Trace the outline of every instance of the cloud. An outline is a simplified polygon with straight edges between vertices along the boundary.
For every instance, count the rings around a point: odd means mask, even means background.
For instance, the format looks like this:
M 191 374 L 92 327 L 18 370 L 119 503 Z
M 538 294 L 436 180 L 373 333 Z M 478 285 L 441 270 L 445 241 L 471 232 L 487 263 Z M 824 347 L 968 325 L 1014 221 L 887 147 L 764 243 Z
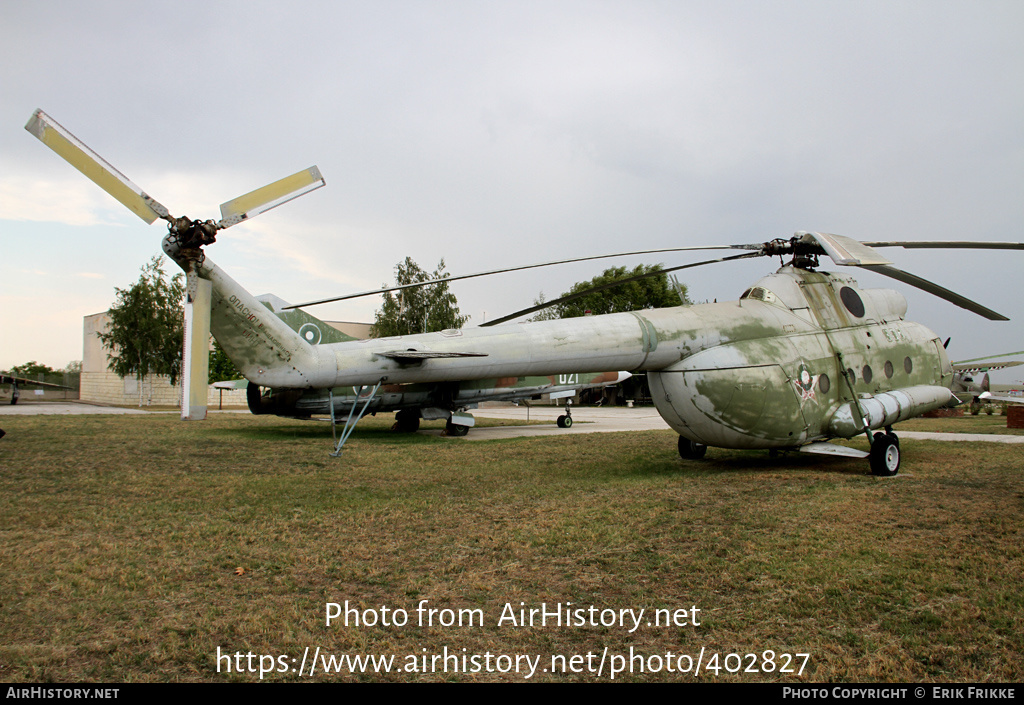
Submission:
M 53 222 L 76 226 L 117 225 L 121 214 L 111 215 L 110 197 L 82 178 L 54 179 L 20 179 L 9 176 L 0 179 L 0 213 L 5 220 Z

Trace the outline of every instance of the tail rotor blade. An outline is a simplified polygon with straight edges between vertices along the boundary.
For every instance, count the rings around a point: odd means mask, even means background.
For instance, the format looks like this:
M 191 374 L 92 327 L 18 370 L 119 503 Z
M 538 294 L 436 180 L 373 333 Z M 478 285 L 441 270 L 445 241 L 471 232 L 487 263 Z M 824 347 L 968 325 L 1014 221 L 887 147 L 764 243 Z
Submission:
M 319 188 L 326 184 L 316 165 L 308 168 L 220 205 L 222 220 L 217 224 L 220 229 L 229 227 L 280 205 Z
M 212 285 L 209 280 L 199 278 L 193 269 L 187 273 L 187 292 L 184 315 L 184 333 L 181 388 L 182 392 L 181 414 L 182 420 L 201 420 L 206 418 L 207 410 L 210 329 Z
M 26 129 L 91 180 L 149 224 L 160 218 L 165 218 L 169 216 L 167 209 L 149 196 L 120 172 L 45 113 L 41 110 L 37 110 L 26 125 Z

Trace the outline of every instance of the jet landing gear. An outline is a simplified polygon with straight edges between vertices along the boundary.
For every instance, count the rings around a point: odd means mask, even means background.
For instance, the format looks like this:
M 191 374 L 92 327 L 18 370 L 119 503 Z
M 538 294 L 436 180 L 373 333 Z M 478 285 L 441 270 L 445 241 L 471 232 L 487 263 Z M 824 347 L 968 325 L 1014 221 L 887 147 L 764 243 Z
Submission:
M 898 437 L 892 432 L 891 427 L 887 427 L 885 433 L 880 432 L 875 433 L 871 445 L 869 459 L 872 474 L 876 476 L 890 477 L 897 475 L 900 465 L 900 447 Z
M 420 414 L 419 409 L 400 409 L 395 416 L 395 422 L 392 427 L 392 430 L 403 433 L 414 433 L 419 429 L 420 423 Z
M 445 435 L 449 437 L 460 437 L 465 436 L 468 434 L 470 427 L 468 426 L 454 423 L 450 420 L 447 420 L 445 428 Z
M 685 460 L 697 460 L 702 459 L 705 455 L 707 450 L 707 446 L 690 440 L 680 435 L 678 442 L 678 451 L 681 457 Z
M 556 423 L 559 428 L 569 428 L 572 426 L 573 422 L 571 415 L 571 400 L 566 402 L 565 409 L 566 414 L 557 416 Z

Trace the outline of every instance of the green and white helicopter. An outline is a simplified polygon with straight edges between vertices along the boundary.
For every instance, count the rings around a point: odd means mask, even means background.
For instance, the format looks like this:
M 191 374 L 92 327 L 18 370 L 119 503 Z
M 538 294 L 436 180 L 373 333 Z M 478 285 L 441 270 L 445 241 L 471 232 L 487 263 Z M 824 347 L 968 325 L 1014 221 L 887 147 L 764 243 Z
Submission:
M 213 264 L 204 251 L 220 230 L 324 185 L 315 166 L 222 205 L 220 222 L 177 218 L 39 110 L 25 128 L 150 224 L 159 217 L 169 222 L 162 249 L 188 274 L 183 417 L 205 416 L 207 344 L 210 331 L 252 386 L 299 398 L 325 395 L 331 412 L 334 390 L 354 387 L 371 402 L 388 385 L 446 385 L 477 380 L 626 370 L 646 373 L 657 411 L 679 435 L 678 450 L 684 459 L 702 458 L 708 447 L 783 450 L 867 458 L 876 475 L 896 475 L 901 464 L 900 446 L 892 425 L 949 404 L 954 372 L 940 338 L 922 325 L 905 320 L 907 302 L 901 294 L 891 289 L 862 289 L 848 276 L 818 271 L 819 257 L 828 256 L 835 264 L 869 269 L 926 291 L 991 320 L 1007 320 L 1004 316 L 945 288 L 896 268 L 875 247 L 1024 249 L 1024 242 L 863 242 L 827 233 L 798 232 L 791 238 L 751 244 L 675 248 L 650 252 L 728 250 L 740 253 L 662 270 L 656 274 L 717 262 L 765 256 L 792 257 L 778 271 L 759 280 L 734 301 L 555 320 L 498 325 L 533 310 L 527 309 L 479 327 L 392 338 L 336 342 L 311 341 Z M 870 453 L 829 442 L 866 434 Z

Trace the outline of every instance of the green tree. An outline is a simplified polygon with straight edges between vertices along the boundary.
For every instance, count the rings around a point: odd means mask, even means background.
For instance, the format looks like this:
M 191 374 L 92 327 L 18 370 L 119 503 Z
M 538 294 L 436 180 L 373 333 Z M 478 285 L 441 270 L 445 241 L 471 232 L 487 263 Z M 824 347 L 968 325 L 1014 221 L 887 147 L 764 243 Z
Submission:
M 599 287 L 603 288 L 550 307 L 554 315 L 542 311 L 532 320 L 545 320 L 549 318 L 566 318 L 582 316 L 590 313 L 594 315 L 673 306 L 690 303 L 685 285 L 679 285 L 679 291 L 669 282 L 667 274 L 642 276 L 661 269 L 662 265 L 646 265 L 640 264 L 630 270 L 625 267 L 615 267 L 607 269 L 600 275 L 588 281 L 577 283 L 559 299 Z M 543 303 L 544 299 L 542 293 L 537 303 Z M 617 285 L 614 282 L 633 279 Z
M 530 321 L 537 321 L 552 320 L 560 318 L 557 305 L 542 308 L 533 316 L 528 319 Z M 533 302 L 534 306 L 541 306 L 547 302 L 547 300 L 542 290 Z
M 170 277 L 163 271 L 163 257 L 155 257 L 140 269 L 142 273 L 138 281 L 128 289 L 116 288 L 117 302 L 109 311 L 111 323 L 108 331 L 98 334 L 108 353 L 108 368 L 123 378 L 134 376 L 139 382 L 140 406 L 142 401 L 142 381 L 151 374 L 168 375 L 173 385 L 180 374 L 182 362 L 184 276 L 180 273 Z
M 36 379 L 40 375 L 48 375 L 53 374 L 57 371 L 46 365 L 37 362 L 33 360 L 18 366 L 12 367 L 10 371 L 12 375 L 20 377 Z
M 382 337 L 413 334 L 462 327 L 470 318 L 460 314 L 456 297 L 451 293 L 447 281 L 435 284 L 385 293 L 381 308 L 376 313 L 371 332 L 372 337 Z M 423 270 L 410 258 L 406 257 L 405 261 L 396 265 L 396 284 L 401 285 L 447 278 L 443 258 L 434 272 L 429 274 Z
M 223 381 L 243 379 L 243 375 L 239 372 L 234 364 L 221 347 L 218 341 L 213 338 L 213 347 L 209 354 L 209 383 L 213 383 Z

